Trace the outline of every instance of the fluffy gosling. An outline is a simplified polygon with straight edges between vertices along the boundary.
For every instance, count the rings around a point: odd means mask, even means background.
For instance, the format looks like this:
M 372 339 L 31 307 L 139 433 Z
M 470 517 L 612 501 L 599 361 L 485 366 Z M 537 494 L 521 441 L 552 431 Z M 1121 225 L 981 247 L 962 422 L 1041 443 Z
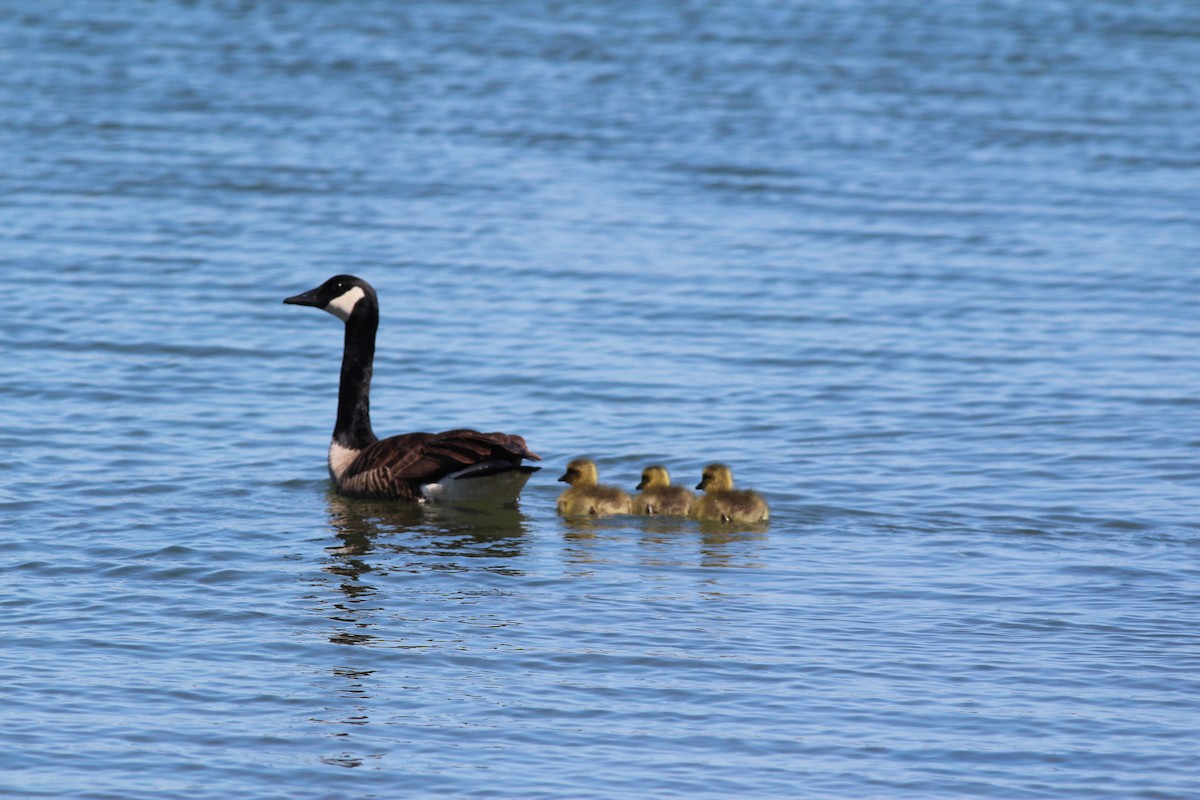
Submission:
M 654 465 L 643 469 L 640 482 L 636 488 L 640 493 L 634 498 L 632 508 L 634 514 L 649 516 L 687 516 L 695 499 L 695 494 L 683 487 L 671 485 L 669 472 L 664 466 Z
M 731 470 L 723 464 L 711 464 L 704 469 L 702 478 L 696 489 L 706 492 L 691 507 L 690 515 L 693 519 L 718 521 L 736 524 L 766 522 L 769 518 L 768 505 L 762 496 L 750 490 L 734 490 Z
M 558 480 L 571 485 L 561 494 L 557 502 L 557 513 L 563 517 L 588 515 L 595 516 L 604 516 L 618 514 L 628 514 L 631 510 L 631 500 L 628 494 L 615 487 L 599 485 L 596 465 L 589 459 L 576 459 L 568 464 L 565 472 Z

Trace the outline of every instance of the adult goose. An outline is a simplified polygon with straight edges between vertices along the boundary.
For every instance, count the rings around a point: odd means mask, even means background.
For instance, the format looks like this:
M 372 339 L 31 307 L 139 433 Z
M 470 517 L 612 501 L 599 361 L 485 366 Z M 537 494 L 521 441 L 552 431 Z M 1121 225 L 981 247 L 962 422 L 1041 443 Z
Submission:
M 734 489 L 732 473 L 729 467 L 723 464 L 711 464 L 703 469 L 702 479 L 695 489 L 705 492 L 691 507 L 690 516 L 695 519 L 739 524 L 766 522 L 769 518 L 769 508 L 764 498 L 755 491 Z
M 320 308 L 345 322 L 344 352 L 341 369 L 337 417 L 328 454 L 328 468 L 338 493 L 350 497 L 424 502 L 435 501 L 505 505 L 515 502 L 530 475 L 540 468 L 522 464 L 525 459 L 540 460 L 539 456 L 529 451 L 522 436 L 462 429 L 433 433 L 409 433 L 378 440 L 372 429 L 369 413 L 369 397 L 379 313 L 376 291 L 364 279 L 338 274 L 312 290 L 285 299 L 283 303 Z

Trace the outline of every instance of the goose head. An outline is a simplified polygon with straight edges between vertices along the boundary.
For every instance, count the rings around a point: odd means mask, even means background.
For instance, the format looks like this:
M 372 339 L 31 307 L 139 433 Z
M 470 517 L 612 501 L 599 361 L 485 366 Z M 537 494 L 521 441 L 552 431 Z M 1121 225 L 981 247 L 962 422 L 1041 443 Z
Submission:
M 730 468 L 723 464 L 712 464 L 704 468 L 701 481 L 695 489 L 705 491 L 728 491 L 733 489 L 733 480 Z
M 363 279 L 349 275 L 336 275 L 317 287 L 306 292 L 284 299 L 285 304 L 316 307 L 329 312 L 343 321 L 347 321 L 358 305 L 365 297 L 375 301 L 375 292 L 371 285 Z
M 644 469 L 641 476 L 641 480 L 636 487 L 637 491 L 668 487 L 670 484 L 670 478 L 668 470 L 664 467 L 659 465 L 653 465 Z
M 596 466 L 590 459 L 576 459 L 569 463 L 564 474 L 558 478 L 558 481 L 567 483 L 573 486 L 595 486 L 598 482 L 598 474 Z

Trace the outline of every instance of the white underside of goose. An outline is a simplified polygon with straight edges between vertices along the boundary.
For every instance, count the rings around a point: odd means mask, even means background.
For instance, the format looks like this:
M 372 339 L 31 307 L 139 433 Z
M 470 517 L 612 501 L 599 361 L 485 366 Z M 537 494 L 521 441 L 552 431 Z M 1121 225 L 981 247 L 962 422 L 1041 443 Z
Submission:
M 423 501 L 437 503 L 473 503 L 506 505 L 515 502 L 535 468 L 513 468 L 510 463 L 495 461 L 480 463 L 445 476 L 439 482 L 421 485 Z

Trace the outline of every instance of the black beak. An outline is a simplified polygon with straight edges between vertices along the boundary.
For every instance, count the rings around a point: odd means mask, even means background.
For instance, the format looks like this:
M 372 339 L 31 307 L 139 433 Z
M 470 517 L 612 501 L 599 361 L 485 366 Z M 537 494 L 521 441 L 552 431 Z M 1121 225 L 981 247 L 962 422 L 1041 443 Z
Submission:
M 319 287 L 294 296 L 283 299 L 283 304 L 287 304 L 316 307 L 320 307 L 321 305 L 317 298 Z

